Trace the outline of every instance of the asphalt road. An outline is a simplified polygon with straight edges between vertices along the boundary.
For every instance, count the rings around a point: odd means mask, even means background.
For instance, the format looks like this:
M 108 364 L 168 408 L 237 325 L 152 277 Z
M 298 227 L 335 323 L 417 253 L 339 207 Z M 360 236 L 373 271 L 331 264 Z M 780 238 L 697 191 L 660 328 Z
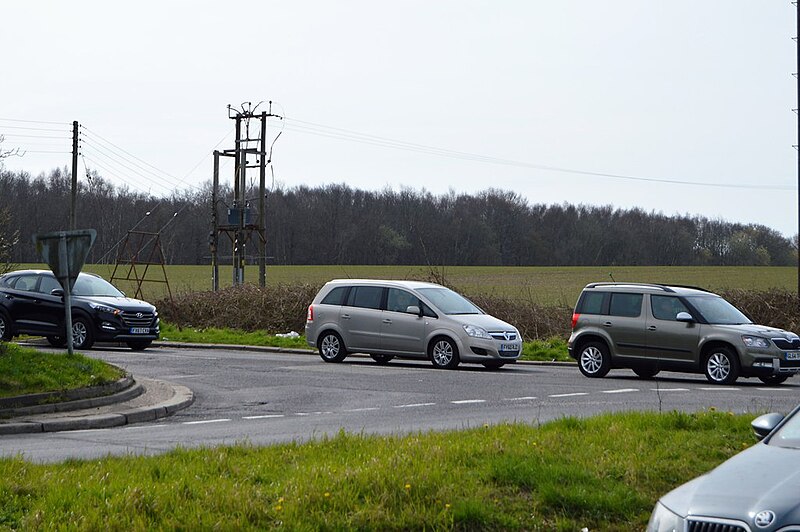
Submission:
M 190 387 L 197 398 L 192 406 L 158 422 L 98 430 L 0 436 L 0 456 L 20 455 L 34 462 L 50 462 L 73 458 L 94 458 L 107 455 L 154 454 L 180 447 L 210 446 L 243 442 L 259 445 L 321 438 L 345 430 L 352 433 L 397 434 L 421 431 L 466 428 L 506 422 L 540 423 L 565 416 L 588 416 L 603 412 L 639 410 L 694 411 L 711 408 L 739 413 L 787 412 L 800 402 L 800 379 L 796 378 L 779 387 L 767 387 L 755 379 L 742 379 L 734 386 L 711 386 L 703 376 L 665 373 L 652 380 L 641 380 L 628 370 L 614 370 L 604 379 L 586 379 L 575 366 L 550 366 L 521 363 L 490 372 L 481 366 L 463 365 L 453 371 L 435 369 L 427 362 L 393 360 L 388 366 L 380 366 L 367 357 L 355 355 L 338 364 L 327 364 L 315 355 L 159 347 L 136 353 L 127 349 L 101 347 L 88 353 L 124 368 L 136 376 L 167 380 Z

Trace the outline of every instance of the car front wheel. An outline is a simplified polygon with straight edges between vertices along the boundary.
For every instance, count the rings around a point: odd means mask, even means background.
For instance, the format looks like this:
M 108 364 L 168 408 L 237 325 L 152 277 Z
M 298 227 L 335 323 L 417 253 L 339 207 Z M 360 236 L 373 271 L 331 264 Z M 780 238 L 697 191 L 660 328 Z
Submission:
M 12 339 L 12 329 L 10 320 L 4 312 L 0 312 L 0 340 L 9 341 Z
M 153 341 L 148 340 L 144 341 L 132 341 L 126 342 L 129 348 L 134 351 L 141 351 L 146 349 L 151 346 L 152 342 Z
M 319 351 L 321 358 L 326 362 L 340 362 L 344 360 L 347 354 L 345 347 L 341 338 L 335 332 L 329 331 L 322 334 L 318 339 Z
M 86 318 L 80 317 L 74 317 L 72 321 L 73 349 L 91 349 L 94 342 L 92 329 L 90 323 Z
M 46 338 L 49 344 L 54 347 L 62 347 L 67 344 L 66 343 L 66 339 L 64 337 L 60 336 L 47 336 Z
M 738 359 L 734 353 L 728 348 L 724 347 L 719 347 L 712 349 L 705 359 L 705 373 L 707 378 L 711 383 L 725 385 L 732 384 L 737 380 L 739 373 Z
M 444 337 L 439 337 L 431 345 L 429 354 L 433 365 L 438 368 L 443 369 L 453 369 L 457 367 L 460 361 L 457 347 L 453 341 Z
M 370 356 L 374 361 L 380 365 L 385 365 L 389 363 L 389 362 L 395 357 L 391 355 L 377 354 L 371 354 Z
M 789 375 L 783 375 L 779 374 L 775 375 L 762 376 L 758 377 L 763 383 L 771 386 L 780 384 L 786 381 L 789 377 Z
M 579 357 L 579 369 L 586 377 L 595 378 L 599 378 L 603 377 L 609 372 L 611 364 L 610 357 L 607 346 L 603 343 L 599 342 L 590 342 L 582 346 Z

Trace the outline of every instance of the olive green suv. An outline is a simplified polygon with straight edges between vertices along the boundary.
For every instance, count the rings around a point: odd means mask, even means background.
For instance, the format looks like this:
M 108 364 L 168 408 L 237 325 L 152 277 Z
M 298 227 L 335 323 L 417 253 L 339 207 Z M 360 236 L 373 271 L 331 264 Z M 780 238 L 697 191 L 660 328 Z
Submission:
M 613 368 L 630 368 L 641 378 L 651 378 L 662 370 L 705 374 L 709 381 L 716 384 L 732 384 L 740 377 L 757 377 L 766 384 L 780 384 L 800 370 L 800 338 L 797 334 L 779 329 L 755 324 L 739 310 L 720 296 L 699 288 L 670 285 L 631 283 L 591 283 L 583 289 L 572 317 L 572 332 L 568 344 L 569 355 L 577 360 L 581 372 L 588 377 L 603 377 Z

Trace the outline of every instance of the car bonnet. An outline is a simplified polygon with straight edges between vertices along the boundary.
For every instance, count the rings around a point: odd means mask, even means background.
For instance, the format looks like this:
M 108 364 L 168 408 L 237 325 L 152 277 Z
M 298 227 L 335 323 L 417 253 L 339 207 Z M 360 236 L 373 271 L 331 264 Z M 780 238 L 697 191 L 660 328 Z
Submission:
M 788 524 L 800 524 L 800 450 L 783 448 L 759 443 L 728 460 L 712 471 L 677 488 L 663 497 L 661 501 L 666 507 L 684 517 L 701 516 L 740 520 L 748 523 L 752 530 L 774 530 Z M 760 512 L 773 511 L 775 518 L 767 527 L 755 525 L 754 519 Z

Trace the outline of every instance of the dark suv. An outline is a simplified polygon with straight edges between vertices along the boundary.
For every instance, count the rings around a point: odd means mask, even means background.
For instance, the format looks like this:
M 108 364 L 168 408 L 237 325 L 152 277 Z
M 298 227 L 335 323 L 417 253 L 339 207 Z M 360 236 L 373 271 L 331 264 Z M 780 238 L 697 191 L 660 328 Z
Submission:
M 699 288 L 654 284 L 622 283 L 594 283 L 586 286 L 579 297 L 572 319 L 572 332 L 568 344 L 569 354 L 578 361 L 581 372 L 588 377 L 603 377 L 611 368 L 631 368 L 639 377 L 650 378 L 662 370 L 703 373 L 714 384 L 732 384 L 739 377 L 757 377 L 766 384 L 780 384 L 800 370 L 800 338 L 797 334 L 779 329 L 755 324 L 740 311 L 720 296 Z
M 73 346 L 77 349 L 89 349 L 95 341 L 108 341 L 125 342 L 132 350 L 145 350 L 159 335 L 159 323 L 158 314 L 154 306 L 143 301 L 129 298 L 108 282 L 93 274 L 80 273 L 71 292 Z M 10 340 L 13 336 L 24 334 L 46 337 L 51 345 L 60 347 L 66 344 L 63 290 L 51 271 L 40 270 L 23 270 L 0 275 L 0 340 Z

